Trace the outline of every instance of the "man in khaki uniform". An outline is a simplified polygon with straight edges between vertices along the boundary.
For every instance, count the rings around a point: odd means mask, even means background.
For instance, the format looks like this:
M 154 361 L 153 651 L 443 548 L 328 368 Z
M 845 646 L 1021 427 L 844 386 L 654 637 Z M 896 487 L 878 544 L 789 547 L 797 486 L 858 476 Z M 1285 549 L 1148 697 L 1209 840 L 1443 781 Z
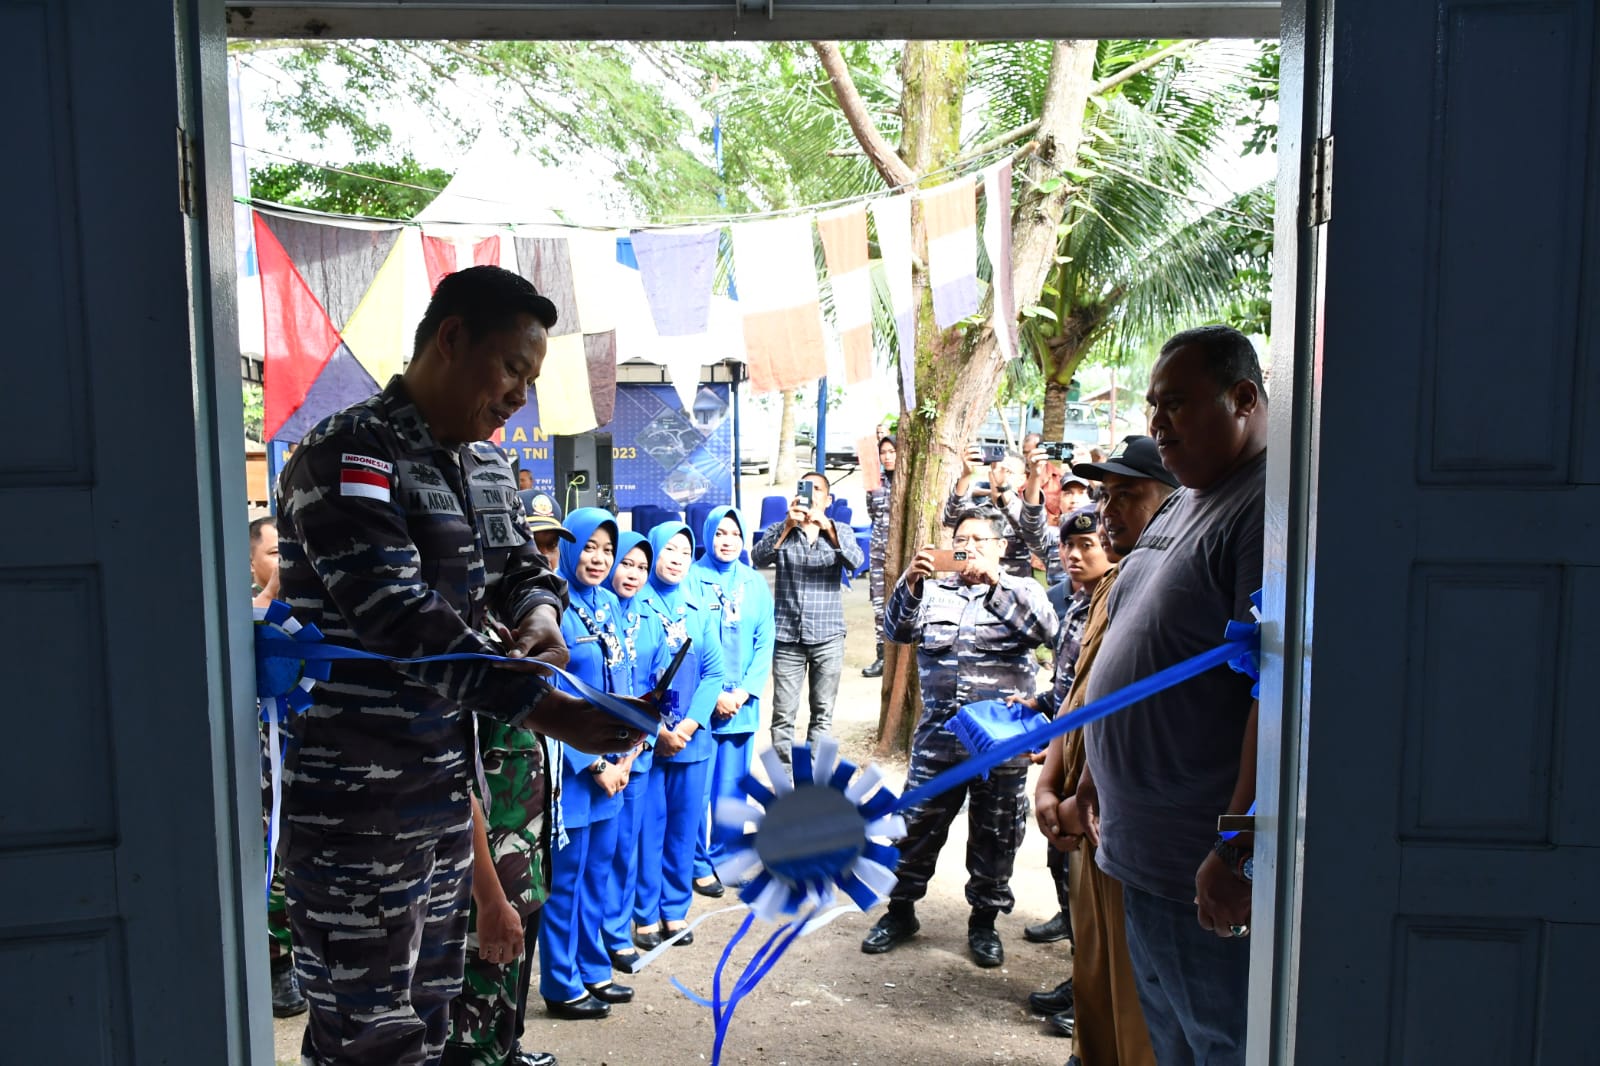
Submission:
M 1075 1014 L 1074 1057 L 1069 1066 L 1157 1066 L 1140 1003 L 1127 945 L 1120 883 L 1098 868 L 1076 805 L 1075 792 L 1085 762 L 1082 730 L 1052 742 L 1035 793 L 1035 815 L 1041 830 L 1055 844 L 1075 851 L 1068 871 L 1074 938 L 1072 993 Z M 1147 525 L 1176 486 L 1176 479 L 1165 469 L 1152 439 L 1141 435 L 1125 438 L 1104 462 L 1074 465 L 1073 474 L 1102 482 L 1107 494 L 1100 508 L 1109 555 L 1118 560 L 1132 550 Z M 1071 688 L 1059 714 L 1073 713 L 1085 704 L 1088 678 L 1108 627 L 1107 600 L 1118 571 L 1114 565 L 1095 585 Z

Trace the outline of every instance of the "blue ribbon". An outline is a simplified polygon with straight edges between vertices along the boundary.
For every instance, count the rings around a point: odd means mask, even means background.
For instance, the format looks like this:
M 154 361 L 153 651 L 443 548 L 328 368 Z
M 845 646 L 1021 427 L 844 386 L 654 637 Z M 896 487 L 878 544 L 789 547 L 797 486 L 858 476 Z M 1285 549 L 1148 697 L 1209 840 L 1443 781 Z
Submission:
M 279 626 L 288 617 L 289 607 L 275 600 L 265 620 L 271 623 L 278 613 L 277 624 L 257 626 L 255 645 L 258 696 L 265 704 L 267 700 L 287 701 L 291 710 L 298 711 L 311 703 L 306 679 L 326 680 L 331 661 L 358 660 L 403 665 L 416 665 L 445 662 L 472 662 L 530 664 L 541 666 L 573 693 L 649 736 L 654 736 L 661 721 L 640 708 L 627 703 L 548 662 L 483 653 L 461 652 L 411 658 L 401 658 L 328 643 L 315 625 L 304 625 L 291 636 Z

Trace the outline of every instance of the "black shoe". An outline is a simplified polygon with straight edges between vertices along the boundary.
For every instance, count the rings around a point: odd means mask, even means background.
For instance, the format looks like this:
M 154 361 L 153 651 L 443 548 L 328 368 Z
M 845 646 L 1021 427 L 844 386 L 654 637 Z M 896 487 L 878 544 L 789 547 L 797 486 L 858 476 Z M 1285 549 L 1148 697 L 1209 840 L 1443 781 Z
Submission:
M 558 1066 L 556 1057 L 552 1053 L 526 1051 L 519 1048 L 513 1052 L 506 1062 L 506 1066 Z
M 709 878 L 709 883 L 702 883 L 702 879 L 693 879 L 692 886 L 694 893 L 711 898 L 721 898 L 725 892 L 725 886 L 715 874 Z
M 861 671 L 862 676 L 868 678 L 876 678 L 881 677 L 884 671 L 883 642 L 878 642 L 876 650 L 876 660 Z
M 636 972 L 634 968 L 640 960 L 639 954 L 635 951 L 620 952 L 616 951 L 608 951 L 613 970 L 631 974 Z
M 1040 1015 L 1052 1015 L 1072 1010 L 1074 1006 L 1073 980 L 1069 978 L 1055 987 L 1051 992 L 1031 992 L 1028 997 L 1028 1005 L 1033 1012 Z
M 588 992 L 595 998 L 605 1003 L 612 1004 L 624 1004 L 632 1001 L 634 997 L 634 988 L 612 982 L 602 985 L 585 985 Z
M 1081 1060 L 1078 1056 L 1074 1055 L 1069 1057 L 1065 1066 L 1082 1066 Z
M 653 930 L 641 933 L 636 930 L 633 934 L 633 942 L 640 951 L 649 951 L 660 946 L 662 939 L 658 932 Z
M 1004 962 L 1004 952 L 1000 937 L 994 928 L 969 928 L 968 937 L 969 950 L 975 963 L 981 968 L 992 968 L 1001 966 Z
M 1072 1038 L 1075 1033 L 1075 1016 L 1070 1010 L 1052 1015 L 1046 1021 L 1047 1028 L 1052 1034 Z
M 1069 916 L 1063 911 L 1058 911 L 1055 916 L 1043 923 L 1027 926 L 1024 931 L 1025 940 L 1035 943 L 1050 943 L 1072 938 L 1072 933 Z
M 588 994 L 573 1002 L 552 1001 L 545 997 L 546 1010 L 551 1016 L 568 1020 L 589 1020 L 606 1018 L 610 1012 L 610 1005 Z
M 272 972 L 271 987 L 272 1015 L 277 1018 L 292 1017 L 307 1012 L 308 1004 L 300 992 L 292 963 Z
M 674 947 L 682 947 L 691 946 L 694 942 L 694 933 L 686 928 L 678 930 L 669 929 L 664 926 L 662 940 L 670 940 L 674 937 L 680 937 L 672 942 Z
M 883 954 L 915 935 L 920 930 L 920 923 L 914 914 L 900 915 L 891 911 L 879 919 L 862 942 L 861 949 L 864 954 Z

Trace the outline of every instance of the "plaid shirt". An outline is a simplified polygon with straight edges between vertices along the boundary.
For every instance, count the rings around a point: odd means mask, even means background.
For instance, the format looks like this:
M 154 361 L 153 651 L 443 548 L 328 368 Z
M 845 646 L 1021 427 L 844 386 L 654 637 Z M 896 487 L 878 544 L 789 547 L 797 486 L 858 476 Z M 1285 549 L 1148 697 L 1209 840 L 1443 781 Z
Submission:
M 859 569 L 864 559 L 852 529 L 829 522 L 839 547 L 835 547 L 821 532 L 813 543 L 798 529 L 783 539 L 786 522 L 774 523 L 751 551 L 752 564 L 758 567 L 774 564 L 776 571 L 774 640 L 784 643 L 818 644 L 842 636 L 846 633 L 841 596 L 841 569 Z

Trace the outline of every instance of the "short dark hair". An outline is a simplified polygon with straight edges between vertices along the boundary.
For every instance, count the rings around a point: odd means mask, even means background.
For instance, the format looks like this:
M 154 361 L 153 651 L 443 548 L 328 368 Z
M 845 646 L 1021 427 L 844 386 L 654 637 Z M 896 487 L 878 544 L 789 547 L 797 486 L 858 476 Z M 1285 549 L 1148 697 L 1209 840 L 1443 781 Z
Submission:
M 820 481 L 827 493 L 831 496 L 831 483 L 825 474 L 818 471 L 808 471 L 801 475 L 801 481 L 808 478 Z
M 985 506 L 967 508 L 958 514 L 953 529 L 958 530 L 962 524 L 968 521 L 982 521 L 989 524 L 994 535 L 998 537 L 1004 537 L 1007 533 L 1005 516 L 996 508 Z
M 497 266 L 472 266 L 444 276 L 435 290 L 414 337 L 413 356 L 419 355 L 445 319 L 452 316 L 460 316 L 470 339 L 515 327 L 517 316 L 530 315 L 549 331 L 558 322 L 555 305 L 522 276 Z
M 251 545 L 255 545 L 261 540 L 263 527 L 271 526 L 276 530 L 276 517 L 269 515 L 253 519 L 249 524 L 249 541 Z
M 1238 382 L 1247 380 L 1253 383 L 1264 401 L 1266 393 L 1262 372 L 1255 348 L 1248 338 L 1237 330 L 1224 325 L 1208 325 L 1185 330 L 1167 339 L 1160 352 L 1161 359 L 1180 348 L 1192 347 L 1201 353 L 1208 371 L 1222 391 L 1228 389 Z

